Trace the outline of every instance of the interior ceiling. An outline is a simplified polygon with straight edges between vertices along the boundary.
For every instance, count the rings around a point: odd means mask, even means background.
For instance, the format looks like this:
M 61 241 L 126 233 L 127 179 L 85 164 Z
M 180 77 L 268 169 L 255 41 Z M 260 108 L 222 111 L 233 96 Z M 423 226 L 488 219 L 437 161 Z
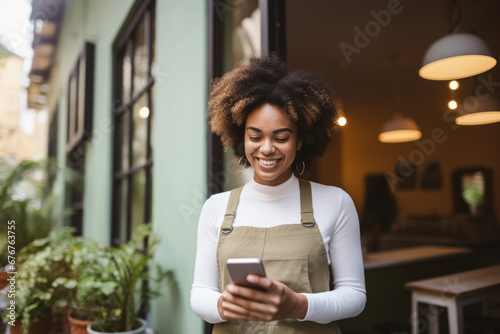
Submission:
M 404 1 L 386 0 L 359 1 L 308 0 L 307 4 L 299 0 L 288 0 L 287 5 L 287 42 L 289 46 L 288 52 L 293 54 L 289 69 L 304 68 L 320 74 L 326 72 L 335 73 L 336 82 L 341 91 L 359 86 L 361 80 L 371 86 L 374 94 L 379 91 L 380 81 L 385 81 L 385 90 L 389 86 L 394 89 L 404 84 L 405 90 L 414 91 L 425 85 L 432 87 L 432 83 L 419 77 L 417 73 L 426 50 L 437 39 L 447 34 L 449 29 L 447 0 L 408 0 Z M 458 28 L 458 32 L 473 32 L 486 41 L 496 58 L 500 60 L 500 40 L 497 35 L 500 31 L 500 0 L 462 0 L 460 3 L 462 16 Z M 367 23 L 375 20 L 371 12 L 379 12 L 387 9 L 389 5 L 399 3 L 400 12 L 392 15 L 386 27 L 380 26 L 380 32 L 371 38 L 367 46 L 359 48 L 359 54 L 353 53 L 349 64 L 340 47 L 342 41 L 355 47 L 356 26 L 364 32 Z M 492 71 L 499 73 L 499 64 Z M 494 77 L 500 78 L 498 74 Z

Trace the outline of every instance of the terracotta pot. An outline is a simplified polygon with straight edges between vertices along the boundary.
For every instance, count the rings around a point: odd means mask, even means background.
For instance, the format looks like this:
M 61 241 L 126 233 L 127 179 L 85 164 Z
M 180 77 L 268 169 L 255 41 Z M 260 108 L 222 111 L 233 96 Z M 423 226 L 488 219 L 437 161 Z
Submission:
M 33 324 L 29 327 L 28 334 L 45 334 L 50 333 L 51 329 L 51 318 L 50 316 L 46 316 L 46 317 Z M 15 326 L 10 326 L 10 333 L 13 334 L 22 334 L 22 328 L 21 321 L 20 319 L 16 319 L 15 324 Z
M 138 321 L 142 324 L 139 328 L 129 331 L 122 332 L 116 333 L 114 334 L 145 334 L 146 332 L 147 327 L 147 323 L 145 320 L 137 318 L 137 322 Z M 89 334 L 105 334 L 105 332 L 102 332 L 96 331 L 91 328 L 92 324 L 89 324 L 87 328 Z
M 0 271 L 0 290 L 3 290 L 8 284 L 7 278 L 8 278 L 7 272 L 3 271 Z
M 73 334 L 88 334 L 87 327 L 93 322 L 91 321 L 81 320 L 73 318 L 72 317 L 68 315 L 67 318 L 70 325 L 70 333 Z

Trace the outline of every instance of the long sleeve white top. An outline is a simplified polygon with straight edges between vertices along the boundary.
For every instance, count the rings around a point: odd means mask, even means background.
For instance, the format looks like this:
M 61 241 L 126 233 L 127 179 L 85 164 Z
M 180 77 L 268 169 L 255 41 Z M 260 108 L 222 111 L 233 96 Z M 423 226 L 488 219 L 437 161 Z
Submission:
M 359 222 L 355 207 L 349 195 L 340 188 L 311 182 L 314 217 L 323 239 L 328 259 L 334 278 L 334 290 L 320 293 L 304 293 L 308 300 L 308 308 L 306 316 L 303 320 L 325 323 L 358 315 L 364 308 L 366 297 L 363 263 L 360 242 Z M 191 307 L 198 316 L 210 323 L 224 322 L 218 313 L 217 302 L 220 296 L 216 253 L 220 229 L 226 209 L 230 192 L 223 192 L 212 196 L 206 201 L 202 209 L 198 229 L 196 260 L 191 295 Z M 233 226 L 249 226 L 266 228 L 284 224 L 300 223 L 300 196 L 298 180 L 294 175 L 285 182 L 276 186 L 268 186 L 257 183 L 253 179 L 246 184 L 242 191 Z

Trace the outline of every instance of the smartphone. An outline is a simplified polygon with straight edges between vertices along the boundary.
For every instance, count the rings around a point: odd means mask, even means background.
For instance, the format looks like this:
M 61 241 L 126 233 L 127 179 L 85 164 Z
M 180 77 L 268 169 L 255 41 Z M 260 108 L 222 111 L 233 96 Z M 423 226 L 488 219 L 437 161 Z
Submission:
M 231 258 L 227 260 L 227 268 L 231 278 L 234 284 L 255 289 L 263 291 L 264 289 L 251 283 L 247 281 L 246 277 L 250 274 L 266 277 L 264 267 L 261 259 L 257 258 Z

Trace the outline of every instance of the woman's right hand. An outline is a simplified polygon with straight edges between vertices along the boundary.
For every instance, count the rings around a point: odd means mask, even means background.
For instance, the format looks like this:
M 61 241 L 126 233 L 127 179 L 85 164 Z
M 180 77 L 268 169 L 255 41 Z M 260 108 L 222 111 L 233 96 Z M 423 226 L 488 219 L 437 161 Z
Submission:
M 265 292 L 245 287 L 228 284 L 218 301 L 218 310 L 222 319 L 230 321 L 252 321 L 271 320 L 272 314 L 276 312 L 274 307 L 272 305 L 263 303 L 258 301 L 259 300 L 265 299 Z M 236 294 L 237 292 L 247 295 L 255 296 L 257 300 L 248 299 Z M 261 297 L 256 295 L 261 294 Z
M 249 275 L 248 279 L 261 287 L 266 291 L 262 291 L 232 284 L 227 285 L 224 291 L 218 301 L 218 311 L 222 319 L 234 321 L 268 321 L 285 319 L 289 318 L 302 319 L 306 316 L 308 300 L 304 295 L 296 293 L 290 289 L 283 283 L 274 281 L 268 278 Z

